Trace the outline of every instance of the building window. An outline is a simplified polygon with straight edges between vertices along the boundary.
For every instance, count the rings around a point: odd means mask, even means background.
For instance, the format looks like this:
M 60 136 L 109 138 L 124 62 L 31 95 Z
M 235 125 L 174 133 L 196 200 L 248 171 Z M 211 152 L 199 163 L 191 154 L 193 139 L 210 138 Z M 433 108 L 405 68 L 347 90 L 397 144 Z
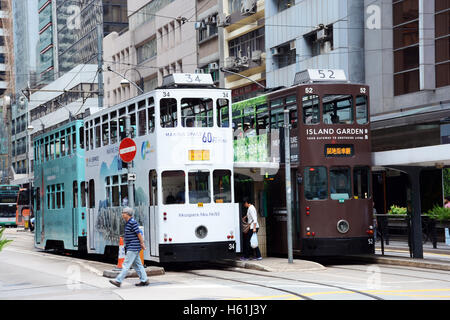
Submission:
M 401 0 L 393 2 L 393 22 L 394 52 L 394 95 L 400 95 L 420 90 L 419 83 L 419 21 L 418 0 Z
M 442 0 L 435 0 L 435 60 L 436 64 L 435 68 L 436 78 L 436 87 L 441 87 L 450 85 L 450 1 Z
M 240 57 L 245 56 L 250 57 L 252 56 L 252 52 L 258 50 L 265 51 L 264 33 L 265 29 L 263 27 L 243 35 L 232 40 L 228 42 L 229 48 L 229 56 L 234 57 Z
M 157 45 L 156 38 L 153 38 L 144 44 L 136 48 L 137 54 L 137 63 L 140 64 L 146 60 L 156 56 L 157 54 Z
M 295 43 L 293 40 L 293 44 L 289 43 L 276 47 L 272 49 L 273 55 L 273 61 L 276 68 L 282 68 L 296 63 L 296 52 Z
M 305 40 L 308 50 L 306 51 L 309 55 L 313 57 L 321 54 L 325 54 L 330 52 L 330 51 L 334 50 L 333 29 L 333 25 L 332 24 L 325 26 L 322 25 L 321 28 L 316 29 L 308 33 L 303 35 L 303 37 Z

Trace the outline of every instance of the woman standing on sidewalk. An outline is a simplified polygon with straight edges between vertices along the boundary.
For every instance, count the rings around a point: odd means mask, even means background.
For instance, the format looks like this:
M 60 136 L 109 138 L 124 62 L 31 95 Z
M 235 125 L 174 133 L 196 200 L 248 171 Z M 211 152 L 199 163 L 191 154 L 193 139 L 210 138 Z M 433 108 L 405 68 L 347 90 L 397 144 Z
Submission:
M 244 234 L 244 256 L 241 260 L 248 260 L 252 249 L 250 244 L 250 240 L 253 234 L 258 232 L 259 228 L 259 224 L 257 220 L 257 213 L 256 209 L 253 204 L 250 204 L 248 198 L 244 198 L 244 205 L 247 209 L 247 222 L 250 226 L 248 233 Z M 253 249 L 255 253 L 255 260 L 263 260 L 260 252 L 259 247 Z

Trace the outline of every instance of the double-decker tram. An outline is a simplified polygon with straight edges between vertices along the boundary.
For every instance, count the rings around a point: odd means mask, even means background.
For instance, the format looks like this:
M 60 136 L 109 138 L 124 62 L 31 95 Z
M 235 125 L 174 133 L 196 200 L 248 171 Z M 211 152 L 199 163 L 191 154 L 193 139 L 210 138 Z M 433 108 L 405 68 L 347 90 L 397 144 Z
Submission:
M 16 218 L 17 198 L 20 190 L 20 186 L 16 185 L 0 185 L 0 226 L 16 226 Z
M 82 251 L 86 251 L 87 228 L 86 217 L 86 199 L 82 197 L 86 188 L 85 180 L 84 133 L 82 120 L 76 120 L 34 138 L 34 183 L 35 247 L 43 249 L 52 249 Z
M 134 217 L 143 230 L 146 247 L 144 259 L 159 262 L 196 261 L 234 257 L 240 250 L 240 230 L 239 207 L 234 201 L 233 164 L 233 132 L 230 124 L 231 94 L 229 90 L 214 88 L 210 74 L 174 74 L 165 78 L 162 87 L 91 115 L 84 119 L 85 141 L 85 164 L 87 249 L 89 253 L 104 253 L 119 246 L 119 238 L 123 233 L 124 224 L 121 214 L 122 208 L 130 203 L 128 191 L 128 179 L 134 179 Z M 132 163 L 132 174 L 128 175 L 127 164 L 123 163 L 119 155 L 119 144 L 127 136 L 126 117 L 130 118 L 132 138 L 136 145 L 136 155 Z
M 371 183 L 371 148 L 369 122 L 369 87 L 364 85 L 348 83 L 342 70 L 307 70 L 296 75 L 300 82 L 296 85 L 267 94 L 265 98 L 266 102 L 255 105 L 255 116 L 250 123 L 254 123 L 258 134 L 271 133 L 284 126 L 283 115 L 285 109 L 289 110 L 293 222 L 294 252 L 299 255 L 314 256 L 374 253 Z M 266 190 L 269 195 L 268 208 L 268 254 L 283 254 L 287 252 L 286 243 L 286 218 L 285 167 L 282 153 L 280 168 L 277 174 L 266 180 Z M 240 123 L 239 117 L 233 117 L 233 122 Z M 257 112 L 259 104 L 265 112 Z M 276 139 L 284 135 L 275 134 Z

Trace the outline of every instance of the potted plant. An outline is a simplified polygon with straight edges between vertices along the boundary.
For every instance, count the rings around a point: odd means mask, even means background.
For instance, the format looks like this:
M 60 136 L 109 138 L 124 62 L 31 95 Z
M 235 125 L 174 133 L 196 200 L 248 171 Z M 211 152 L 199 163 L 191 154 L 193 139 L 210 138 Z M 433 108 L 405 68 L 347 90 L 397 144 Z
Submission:
M 433 208 L 424 214 L 425 215 L 434 220 L 437 222 L 436 227 L 446 228 L 450 226 L 450 208 L 445 208 L 441 206 L 437 205 L 436 204 Z

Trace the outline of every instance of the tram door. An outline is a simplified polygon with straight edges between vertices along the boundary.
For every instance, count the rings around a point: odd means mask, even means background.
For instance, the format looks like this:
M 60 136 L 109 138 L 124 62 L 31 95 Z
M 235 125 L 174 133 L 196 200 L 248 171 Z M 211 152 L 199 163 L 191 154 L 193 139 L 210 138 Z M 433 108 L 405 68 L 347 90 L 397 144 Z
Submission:
M 149 216 L 150 250 L 150 256 L 159 256 L 157 241 L 157 223 L 158 219 L 157 214 L 158 213 L 157 206 L 157 174 L 156 170 L 151 170 L 149 173 Z

